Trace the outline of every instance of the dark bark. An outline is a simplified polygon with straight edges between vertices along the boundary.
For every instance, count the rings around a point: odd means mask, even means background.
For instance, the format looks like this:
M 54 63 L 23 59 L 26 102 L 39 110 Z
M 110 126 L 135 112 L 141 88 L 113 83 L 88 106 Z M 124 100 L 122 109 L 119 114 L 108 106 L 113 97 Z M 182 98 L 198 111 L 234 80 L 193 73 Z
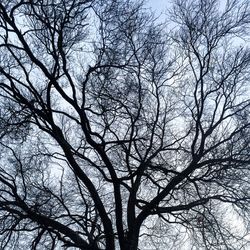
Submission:
M 166 22 L 160 23 L 141 1 L 113 0 L 102 1 L 58 0 L 11 1 L 3 0 L 0 4 L 0 220 L 0 248 L 56 249 L 61 247 L 82 249 L 133 250 L 141 249 L 190 248 L 186 240 L 196 249 L 247 249 L 247 238 L 244 233 L 249 216 L 250 110 L 249 87 L 250 51 L 245 41 L 249 40 L 250 5 L 240 0 L 230 0 L 225 4 L 215 0 L 175 1 L 167 15 L 170 25 Z M 226 218 L 237 215 L 241 218 L 242 227 L 236 232 Z

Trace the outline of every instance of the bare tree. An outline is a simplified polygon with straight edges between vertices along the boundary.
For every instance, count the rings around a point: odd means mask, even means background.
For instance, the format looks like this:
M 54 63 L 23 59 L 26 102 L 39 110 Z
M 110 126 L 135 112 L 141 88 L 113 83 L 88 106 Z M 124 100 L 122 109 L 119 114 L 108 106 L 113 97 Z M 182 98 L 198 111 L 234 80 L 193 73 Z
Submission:
M 248 46 L 250 22 L 250 7 L 248 1 L 228 0 L 225 4 L 217 0 L 198 0 L 192 1 L 176 0 L 167 15 L 167 22 L 161 23 L 144 6 L 143 2 L 126 0 L 1 0 L 0 5 L 0 141 L 1 152 L 0 173 L 0 249 L 118 249 L 125 250 L 148 249 L 244 249 L 248 246 L 249 232 L 250 108 L 249 90 L 250 54 Z

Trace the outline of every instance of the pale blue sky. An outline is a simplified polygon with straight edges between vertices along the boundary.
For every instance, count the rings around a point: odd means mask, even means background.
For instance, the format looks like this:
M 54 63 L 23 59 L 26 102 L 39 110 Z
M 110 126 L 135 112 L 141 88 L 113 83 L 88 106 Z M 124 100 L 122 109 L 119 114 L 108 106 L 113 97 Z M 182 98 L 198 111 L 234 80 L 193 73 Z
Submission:
M 169 0 L 145 0 L 147 1 L 147 5 L 151 7 L 153 11 L 156 11 L 159 15 L 160 13 L 165 11 L 168 3 L 169 3 Z

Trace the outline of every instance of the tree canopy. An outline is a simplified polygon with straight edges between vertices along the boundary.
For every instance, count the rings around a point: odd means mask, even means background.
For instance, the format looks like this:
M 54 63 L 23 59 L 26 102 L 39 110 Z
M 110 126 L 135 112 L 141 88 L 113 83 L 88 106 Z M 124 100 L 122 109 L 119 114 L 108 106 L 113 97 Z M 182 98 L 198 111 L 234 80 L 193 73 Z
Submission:
M 74 249 L 96 250 L 197 249 L 247 249 L 249 240 L 250 178 L 250 52 L 249 48 L 250 6 L 248 1 L 238 0 L 175 0 L 163 16 L 158 18 L 140 1 L 118 0 L 1 0 L 0 5 L 0 230 L 0 249 Z

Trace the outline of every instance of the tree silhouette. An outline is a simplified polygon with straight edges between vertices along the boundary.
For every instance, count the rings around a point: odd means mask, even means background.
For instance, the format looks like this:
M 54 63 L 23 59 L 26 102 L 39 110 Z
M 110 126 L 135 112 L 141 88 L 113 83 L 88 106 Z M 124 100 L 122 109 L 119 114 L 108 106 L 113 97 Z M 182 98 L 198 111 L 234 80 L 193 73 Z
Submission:
M 124 250 L 147 249 L 246 249 L 248 245 L 249 216 L 250 124 L 249 100 L 250 56 L 248 45 L 250 22 L 250 7 L 247 1 L 229 0 L 223 5 L 222 1 L 212 0 L 198 0 L 192 1 L 176 0 L 162 23 L 140 1 L 120 0 L 1 0 L 0 6 L 0 172 L 0 249 L 7 249 L 119 249 Z

